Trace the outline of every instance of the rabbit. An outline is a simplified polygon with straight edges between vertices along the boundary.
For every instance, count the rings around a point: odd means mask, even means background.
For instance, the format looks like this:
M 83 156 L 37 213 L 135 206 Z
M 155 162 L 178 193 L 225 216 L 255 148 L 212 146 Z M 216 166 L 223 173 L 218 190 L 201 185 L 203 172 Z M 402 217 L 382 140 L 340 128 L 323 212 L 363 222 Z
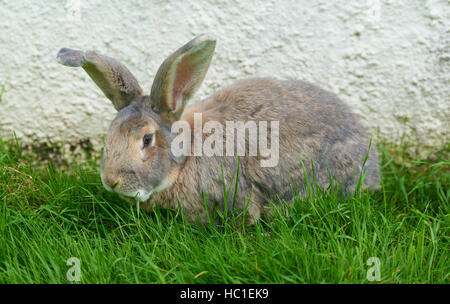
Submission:
M 295 196 L 307 197 L 307 181 L 313 180 L 322 188 L 329 188 L 332 179 L 339 185 L 340 193 L 351 193 L 357 189 L 358 176 L 365 175 L 361 189 L 368 188 L 371 192 L 380 189 L 380 175 L 377 153 L 361 123 L 345 104 L 333 94 L 309 83 L 297 80 L 278 80 L 270 78 L 252 78 L 238 81 L 197 103 L 188 102 L 203 81 L 210 64 L 215 49 L 216 41 L 205 34 L 196 37 L 170 55 L 158 69 L 149 95 L 145 95 L 132 73 L 122 64 L 114 59 L 90 51 L 86 52 L 64 48 L 58 52 L 57 59 L 61 64 L 72 67 L 82 67 L 112 102 L 118 113 L 110 125 L 103 150 L 101 165 L 101 181 L 107 190 L 117 193 L 132 204 L 138 202 L 141 209 L 150 212 L 157 206 L 181 211 L 188 221 L 194 223 L 206 223 L 216 208 L 234 216 L 242 214 L 246 225 L 252 225 L 260 218 L 269 217 L 273 210 L 272 206 L 284 202 L 291 203 Z M 223 124 L 227 121 L 279 121 L 278 133 L 279 161 L 276 166 L 261 166 L 260 161 L 266 157 L 260 154 L 240 156 L 216 155 L 211 156 L 175 155 L 171 149 L 172 143 L 178 134 L 171 129 L 178 122 L 184 122 L 194 128 L 194 115 L 201 113 L 203 126 L 207 121 L 216 121 Z M 227 189 L 234 190 L 225 195 L 224 181 Z M 245 145 L 251 141 L 246 137 Z

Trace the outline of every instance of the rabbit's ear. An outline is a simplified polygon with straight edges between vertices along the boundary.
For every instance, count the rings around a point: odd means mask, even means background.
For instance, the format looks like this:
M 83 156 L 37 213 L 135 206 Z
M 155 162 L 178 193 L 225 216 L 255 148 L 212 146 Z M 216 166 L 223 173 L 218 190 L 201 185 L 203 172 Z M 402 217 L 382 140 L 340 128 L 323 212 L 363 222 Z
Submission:
M 62 48 L 57 55 L 58 62 L 64 65 L 72 67 L 82 67 L 88 74 L 103 92 L 107 98 L 111 100 L 114 106 L 118 111 L 129 104 L 135 97 L 143 95 L 143 91 L 139 85 L 136 79 L 128 69 L 122 64 L 116 60 L 106 56 L 100 55 L 92 51 L 83 52 L 66 48 Z
M 167 58 L 160 67 L 156 75 L 152 86 L 150 98 L 153 105 L 160 114 L 162 118 L 166 119 L 170 122 L 176 121 L 181 115 L 188 100 L 200 85 L 205 76 L 211 61 L 215 47 L 215 41 L 205 35 L 200 35 L 195 38 L 179 49 Z

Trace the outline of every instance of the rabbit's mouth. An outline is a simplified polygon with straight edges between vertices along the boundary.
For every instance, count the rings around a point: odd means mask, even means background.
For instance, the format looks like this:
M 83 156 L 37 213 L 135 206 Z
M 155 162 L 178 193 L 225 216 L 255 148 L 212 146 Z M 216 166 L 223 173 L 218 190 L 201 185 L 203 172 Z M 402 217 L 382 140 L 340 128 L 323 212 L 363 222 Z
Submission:
M 109 191 L 117 193 L 123 199 L 129 202 L 134 202 L 144 203 L 148 201 L 153 194 L 161 192 L 165 190 L 171 186 L 174 182 L 174 176 L 170 177 L 166 177 L 160 184 L 155 186 L 150 189 L 146 189 L 127 191 L 122 191 L 126 189 L 116 189 L 118 188 L 113 189 L 109 187 Z
M 138 201 L 139 203 L 143 203 L 149 200 L 150 196 L 152 195 L 153 191 L 139 190 L 133 193 L 118 193 L 121 198 L 130 202 L 134 202 Z

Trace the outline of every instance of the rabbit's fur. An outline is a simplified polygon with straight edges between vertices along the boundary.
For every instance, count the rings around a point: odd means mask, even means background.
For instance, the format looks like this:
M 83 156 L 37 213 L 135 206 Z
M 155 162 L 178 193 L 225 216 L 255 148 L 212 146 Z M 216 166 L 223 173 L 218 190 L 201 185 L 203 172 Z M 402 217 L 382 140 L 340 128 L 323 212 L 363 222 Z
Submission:
M 307 195 L 305 169 L 309 180 L 313 180 L 322 188 L 330 187 L 330 174 L 343 194 L 355 191 L 359 176 L 366 174 L 362 188 L 379 189 L 380 181 L 378 161 L 374 145 L 369 149 L 369 139 L 363 127 L 347 106 L 334 95 L 311 84 L 300 81 L 283 81 L 266 78 L 258 78 L 243 80 L 218 92 L 199 103 L 187 105 L 188 100 L 199 86 L 207 71 L 215 46 L 215 41 L 203 35 L 197 37 L 168 57 L 156 74 L 150 96 L 145 96 L 134 77 L 125 66 L 111 58 L 93 53 L 62 49 L 57 57 L 61 63 L 71 66 L 82 66 L 112 102 L 119 112 L 109 128 L 103 153 L 101 175 L 104 186 L 126 198 L 138 198 L 142 209 L 149 211 L 156 205 L 166 208 L 178 209 L 181 205 L 184 216 L 191 222 L 205 222 L 216 207 L 223 211 L 226 204 L 229 212 L 234 207 L 247 209 L 246 223 L 251 224 L 259 217 L 269 212 L 269 198 L 279 198 L 289 202 L 295 194 Z M 186 121 L 194 131 L 194 113 L 202 113 L 202 122 L 215 121 L 225 125 L 226 121 L 279 121 L 279 163 L 273 167 L 263 167 L 259 164 L 263 156 L 241 156 L 238 163 L 238 156 L 175 156 L 170 149 L 175 134 L 171 132 L 171 127 L 175 121 Z M 232 189 L 227 202 L 224 201 L 224 179 L 227 189 Z M 150 133 L 151 143 L 147 146 L 142 144 L 145 135 Z M 237 198 L 233 197 L 237 171 L 238 175 Z M 368 157 L 362 173 L 361 168 L 368 152 Z M 270 143 L 270 130 L 266 134 Z M 249 139 L 246 135 L 246 148 Z

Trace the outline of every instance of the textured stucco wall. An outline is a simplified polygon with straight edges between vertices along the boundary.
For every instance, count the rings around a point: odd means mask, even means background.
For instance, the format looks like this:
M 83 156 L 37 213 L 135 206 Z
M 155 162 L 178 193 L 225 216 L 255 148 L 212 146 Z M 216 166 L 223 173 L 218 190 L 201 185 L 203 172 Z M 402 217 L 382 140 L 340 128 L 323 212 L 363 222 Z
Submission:
M 315 83 L 335 93 L 353 108 L 373 136 L 379 127 L 380 137 L 396 142 L 406 134 L 421 147 L 438 144 L 449 139 L 450 129 L 450 66 L 450 6 L 447 0 L 384 1 L 380 0 L 346 1 L 315 1 L 303 0 L 281 1 L 268 0 L 260 1 L 139 1 L 66 0 L 56 1 L 0 0 L 0 84 L 6 87 L 0 107 L 0 135 L 10 137 L 13 129 L 24 144 L 75 142 L 89 138 L 97 149 L 115 112 L 112 106 L 83 70 L 67 68 L 58 64 L 54 58 L 60 47 L 67 47 L 86 50 L 91 49 L 118 59 L 125 63 L 136 76 L 143 88 L 149 92 L 154 75 L 159 65 L 168 54 L 198 34 L 206 32 L 218 38 L 215 56 L 206 78 L 196 98 L 203 98 L 221 86 L 231 84 L 234 80 L 251 76 L 271 76 L 279 78 L 297 78 Z

